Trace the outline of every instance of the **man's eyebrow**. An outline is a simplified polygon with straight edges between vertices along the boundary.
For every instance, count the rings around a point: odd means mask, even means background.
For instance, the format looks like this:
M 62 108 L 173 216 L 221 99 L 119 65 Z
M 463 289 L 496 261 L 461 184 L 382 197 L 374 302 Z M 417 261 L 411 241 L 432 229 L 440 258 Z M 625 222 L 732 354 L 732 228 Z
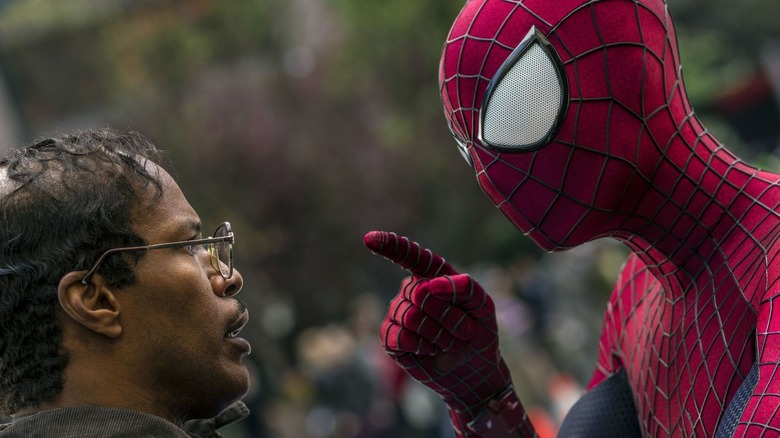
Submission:
M 194 235 L 200 235 L 202 230 L 202 225 L 200 221 L 192 220 L 194 221 L 188 221 L 181 224 L 178 231 L 179 235 L 189 238 Z

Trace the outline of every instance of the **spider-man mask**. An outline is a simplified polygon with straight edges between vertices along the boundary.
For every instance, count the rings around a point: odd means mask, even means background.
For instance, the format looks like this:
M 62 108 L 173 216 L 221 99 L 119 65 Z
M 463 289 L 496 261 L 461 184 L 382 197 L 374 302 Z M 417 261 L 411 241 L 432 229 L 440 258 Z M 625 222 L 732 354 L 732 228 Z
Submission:
M 665 3 L 661 0 L 556 1 L 552 0 L 472 0 L 466 3 L 451 29 L 443 51 L 440 67 L 441 92 L 447 121 L 462 153 L 474 170 L 485 193 L 517 227 L 547 251 L 568 248 L 607 234 L 620 237 L 620 231 L 635 211 L 664 154 L 690 153 L 690 148 L 674 148 L 679 138 L 693 135 L 694 129 L 685 129 L 691 113 L 682 85 L 675 35 Z

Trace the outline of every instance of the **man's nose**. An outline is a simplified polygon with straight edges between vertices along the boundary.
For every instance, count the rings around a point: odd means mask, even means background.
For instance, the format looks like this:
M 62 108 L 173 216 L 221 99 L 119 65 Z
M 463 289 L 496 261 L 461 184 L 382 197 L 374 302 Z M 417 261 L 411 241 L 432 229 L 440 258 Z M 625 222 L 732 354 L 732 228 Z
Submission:
M 232 274 L 230 278 L 226 280 L 220 275 L 219 277 L 223 280 L 222 285 L 221 291 L 215 290 L 216 294 L 225 297 L 231 297 L 239 293 L 243 286 L 243 278 L 238 270 L 234 268 Z

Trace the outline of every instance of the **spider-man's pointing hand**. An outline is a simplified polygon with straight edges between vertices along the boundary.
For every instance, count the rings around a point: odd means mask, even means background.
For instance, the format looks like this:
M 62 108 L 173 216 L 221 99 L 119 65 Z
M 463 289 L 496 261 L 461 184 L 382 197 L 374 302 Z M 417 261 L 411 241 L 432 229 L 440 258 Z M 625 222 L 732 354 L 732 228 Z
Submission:
M 535 436 L 513 389 L 510 374 L 499 352 L 497 326 L 493 301 L 476 281 L 466 274 L 460 274 L 440 256 L 405 237 L 382 231 L 374 231 L 365 235 L 365 244 L 371 251 L 387 258 L 402 268 L 410 271 L 412 276 L 403 280 L 398 295 L 391 301 L 386 318 L 381 327 L 381 341 L 388 354 L 414 378 L 440 394 L 448 406 L 453 423 L 459 436 L 516 436 Z

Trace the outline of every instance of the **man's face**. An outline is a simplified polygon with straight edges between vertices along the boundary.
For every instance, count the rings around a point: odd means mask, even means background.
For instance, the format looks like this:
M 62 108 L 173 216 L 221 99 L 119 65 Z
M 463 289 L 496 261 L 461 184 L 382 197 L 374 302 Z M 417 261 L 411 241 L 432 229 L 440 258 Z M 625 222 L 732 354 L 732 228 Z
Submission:
M 171 410 L 170 415 L 177 419 L 214 417 L 230 403 L 246 394 L 249 383 L 248 369 L 241 363 L 251 347 L 244 339 L 227 336 L 245 323 L 248 316 L 244 307 L 233 297 L 243 285 L 241 274 L 234 270 L 232 278 L 225 280 L 212 266 L 207 252 L 192 253 L 188 248 L 149 250 L 136 265 L 137 283 L 120 291 L 123 323 L 123 337 L 137 355 L 135 374 L 159 408 Z M 150 244 L 189 240 L 201 237 L 199 218 L 171 177 L 162 170 L 163 198 L 153 202 L 144 202 L 134 211 L 133 229 Z M 208 227 L 204 234 L 213 231 Z

